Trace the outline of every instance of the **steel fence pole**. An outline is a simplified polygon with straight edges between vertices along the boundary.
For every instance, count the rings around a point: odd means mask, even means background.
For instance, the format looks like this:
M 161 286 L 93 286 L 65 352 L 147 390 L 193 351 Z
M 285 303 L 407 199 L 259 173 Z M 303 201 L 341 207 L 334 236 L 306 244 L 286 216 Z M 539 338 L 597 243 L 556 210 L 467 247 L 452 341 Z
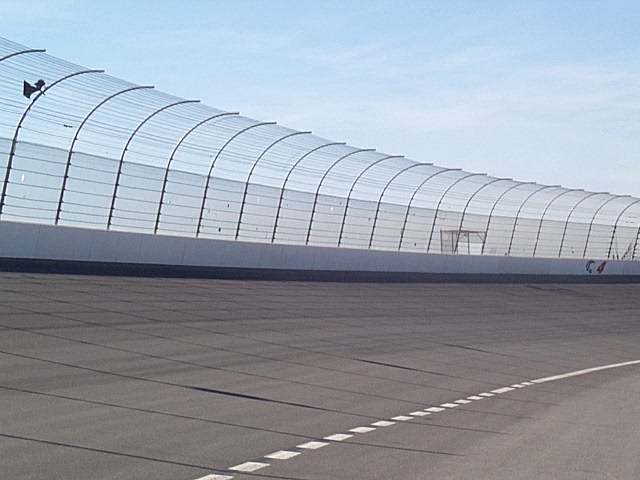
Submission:
M 225 143 L 218 151 L 211 164 L 207 178 L 202 201 L 201 208 L 196 231 L 196 237 L 198 237 L 200 233 L 204 214 L 208 190 L 209 190 L 211 178 L 215 164 L 220 155 L 235 138 L 254 128 L 269 125 L 275 125 L 277 122 L 259 122 L 246 127 L 237 132 L 228 139 Z
M 358 149 L 340 157 L 331 165 L 326 170 L 321 178 L 315 193 L 314 201 L 311 214 L 311 218 L 309 223 L 309 227 L 307 232 L 307 236 L 305 244 L 308 245 L 310 239 L 311 231 L 313 224 L 318 199 L 320 190 L 324 181 L 332 169 L 343 160 L 353 155 L 365 152 L 374 152 L 376 149 Z
M 181 100 L 179 101 L 173 102 L 154 111 L 138 124 L 127 140 L 121 154 L 118 166 L 110 208 L 107 223 L 106 229 L 109 230 L 111 226 L 117 197 L 117 192 L 118 190 L 126 153 L 131 142 L 140 129 L 150 120 L 155 116 L 164 111 L 175 106 L 190 103 L 199 103 L 201 100 Z
M 405 158 L 402 156 L 388 155 L 372 163 L 365 168 L 356 178 L 352 184 L 348 194 L 341 224 L 341 227 L 338 240 L 338 248 L 341 244 L 342 238 L 346 221 L 347 214 L 352 193 L 356 185 L 362 176 L 371 168 L 377 164 L 384 161 L 390 159 Z
M 462 181 L 471 177 L 478 176 L 485 176 L 488 174 L 482 173 L 469 173 L 463 177 L 458 179 L 447 188 L 444 192 L 440 198 L 437 206 L 435 212 L 434 218 L 432 224 L 427 247 L 427 253 L 429 252 L 432 241 L 432 239 L 440 208 L 443 201 L 448 192 L 457 184 Z
M 52 88 L 62 82 L 73 77 L 80 75 L 94 73 L 103 73 L 104 70 L 92 70 L 83 70 L 67 74 L 41 89 L 35 97 L 30 102 L 24 111 L 15 129 L 11 145 L 2 192 L 0 196 L 0 217 L 2 216 L 4 207 L 6 200 L 6 195 L 9 182 L 9 179 L 17 145 L 19 133 L 22 124 L 31 110 L 36 101 Z
M 55 223 L 57 225 L 60 219 L 66 185 L 68 180 L 74 146 L 82 129 L 92 115 L 103 105 L 112 99 L 120 95 L 134 90 L 143 89 L 151 89 L 155 87 L 151 86 L 132 86 L 114 93 L 105 98 L 92 108 L 90 112 L 84 117 L 75 132 L 69 149 L 60 195 L 56 212 Z
M 253 164 L 248 175 L 245 185 L 241 207 L 235 237 L 236 241 L 239 237 L 240 228 L 244 212 L 244 208 L 247 196 L 249 186 L 251 178 L 253 174 L 255 168 L 263 157 L 269 150 L 280 142 L 288 138 L 299 135 L 309 135 L 313 133 L 310 131 L 301 131 L 297 132 L 290 133 L 278 139 L 270 144 L 257 158 Z
M 377 206 L 369 242 L 369 249 L 371 249 L 376 226 L 383 197 L 389 187 L 394 181 L 397 178 L 403 173 L 413 168 L 424 166 L 433 166 L 433 163 L 417 163 L 412 165 L 411 165 L 404 168 L 395 174 L 387 183 L 381 193 L 377 203 Z

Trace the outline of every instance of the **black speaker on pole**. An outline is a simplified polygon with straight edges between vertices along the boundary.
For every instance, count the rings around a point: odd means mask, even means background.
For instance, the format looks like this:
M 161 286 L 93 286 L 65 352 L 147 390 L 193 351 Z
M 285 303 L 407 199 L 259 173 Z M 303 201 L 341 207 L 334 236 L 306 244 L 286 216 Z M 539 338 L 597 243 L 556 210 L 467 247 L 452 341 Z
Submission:
M 26 81 L 23 82 L 23 95 L 28 98 L 30 98 L 31 94 L 32 94 L 37 91 L 42 91 L 42 89 L 45 85 L 45 83 L 43 79 L 39 79 L 33 86 Z

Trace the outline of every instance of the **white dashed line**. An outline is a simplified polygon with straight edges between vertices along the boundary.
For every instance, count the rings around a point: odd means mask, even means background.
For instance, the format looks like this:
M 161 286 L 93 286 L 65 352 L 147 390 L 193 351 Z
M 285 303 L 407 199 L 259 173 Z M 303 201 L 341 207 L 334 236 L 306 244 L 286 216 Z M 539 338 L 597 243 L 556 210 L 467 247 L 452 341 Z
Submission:
M 357 427 L 349 430 L 350 432 L 359 433 L 367 433 L 375 430 L 375 428 L 371 427 Z
M 401 415 L 394 417 L 390 421 L 382 420 L 372 423 L 370 427 L 358 427 L 348 430 L 354 433 L 367 433 L 377 429 L 372 427 L 387 427 L 393 425 L 398 421 L 408 421 L 417 417 L 421 417 L 440 412 L 492 396 L 509 392 L 528 386 L 572 377 L 609 369 L 626 366 L 640 364 L 640 360 L 633 361 L 596 367 L 519 383 L 510 386 L 496 389 L 490 392 L 485 392 L 449 403 L 445 403 L 438 407 L 430 407 L 422 411 L 411 412 L 411 416 Z M 229 468 L 229 470 L 241 472 L 253 472 L 266 467 L 270 463 L 256 462 L 246 462 Z M 270 459 L 285 460 L 298 456 L 303 452 L 280 450 L 264 457 Z M 315 450 L 330 445 L 328 442 L 310 441 L 296 447 L 302 449 Z M 339 433 L 324 437 L 324 440 L 339 442 L 353 437 L 353 435 Z M 211 474 L 196 480 L 233 480 L 233 476 L 227 475 Z
M 382 427 L 386 427 L 390 426 L 395 425 L 396 422 L 386 421 L 379 421 L 371 424 L 373 425 L 371 426 Z
M 325 442 L 312 441 L 299 445 L 297 445 L 297 448 L 307 449 L 311 449 L 313 450 L 321 448 L 325 446 L 330 445 L 330 443 Z
M 246 462 L 229 468 L 229 470 L 244 472 L 253 472 L 268 466 L 270 465 L 268 463 L 256 462 Z
M 424 416 L 427 416 L 431 414 L 430 412 L 422 411 L 414 411 L 416 412 L 412 412 L 408 415 L 422 417 Z
M 267 455 L 265 455 L 265 458 L 282 460 L 286 460 L 294 457 L 300 455 L 300 452 L 296 452 L 290 451 L 283 450 Z
M 501 388 L 494 390 L 490 391 L 493 393 L 498 394 L 506 393 L 515 390 L 514 388 L 510 387 L 505 387 Z
M 353 435 L 347 434 L 335 434 L 325 437 L 324 436 L 324 440 L 337 441 L 343 441 L 345 440 L 353 437 Z

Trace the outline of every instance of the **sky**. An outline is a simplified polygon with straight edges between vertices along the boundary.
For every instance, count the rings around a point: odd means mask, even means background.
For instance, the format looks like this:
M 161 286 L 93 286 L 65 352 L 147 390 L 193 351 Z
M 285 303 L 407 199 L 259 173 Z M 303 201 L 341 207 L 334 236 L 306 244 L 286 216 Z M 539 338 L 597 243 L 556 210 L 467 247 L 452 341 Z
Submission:
M 99 0 L 0 0 L 0 36 L 31 48 L 46 48 L 49 54 L 89 68 L 105 69 L 107 74 L 219 108 L 299 130 L 310 130 L 321 137 L 441 166 L 521 180 L 640 197 L 640 1 L 524 1 L 230 0 Z

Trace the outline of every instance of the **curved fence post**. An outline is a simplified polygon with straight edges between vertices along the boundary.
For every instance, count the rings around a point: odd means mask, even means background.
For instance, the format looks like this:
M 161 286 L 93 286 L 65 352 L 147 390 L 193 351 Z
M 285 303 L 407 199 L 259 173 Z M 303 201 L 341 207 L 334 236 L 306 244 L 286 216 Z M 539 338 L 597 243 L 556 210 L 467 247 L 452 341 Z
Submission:
M 635 201 L 626 206 L 620 213 L 617 218 L 615 223 L 610 243 L 609 250 L 607 255 L 607 259 L 611 258 L 611 256 L 615 235 L 617 230 L 618 224 L 619 221 L 622 216 L 629 208 L 638 203 L 640 203 L 640 199 L 639 199 Z
M 507 253 L 507 256 L 510 256 L 514 238 L 519 216 L 524 206 L 528 201 L 532 197 L 539 192 L 549 188 L 563 188 L 558 185 L 553 185 L 551 186 L 542 186 L 538 189 L 531 193 L 521 204 L 515 217 L 514 224 Z
M 316 190 L 314 201 L 311 214 L 311 218 L 309 223 L 309 227 L 307 232 L 307 236 L 305 244 L 308 245 L 310 238 L 311 231 L 313 224 L 316 208 L 317 203 L 319 196 L 320 189 L 325 179 L 333 168 L 335 166 L 344 159 L 355 154 L 366 152 L 372 152 L 376 149 L 358 149 L 340 157 L 326 170 L 321 179 Z
M 497 178 L 484 184 L 479 188 L 471 195 L 467 201 L 463 210 L 458 230 L 458 237 L 456 241 L 455 249 L 454 253 L 458 253 L 459 235 L 463 228 L 464 220 L 467 209 L 471 202 L 474 197 L 481 191 L 486 187 L 494 183 L 501 181 L 514 181 L 510 178 Z M 483 247 L 485 242 L 483 238 Z M 485 233 L 485 239 L 486 237 L 486 231 Z
M 0 198 L 0 218 L 2 215 L 6 199 L 6 194 L 10 175 L 18 139 L 19 131 L 22 126 L 22 124 L 36 101 L 52 88 L 58 84 L 68 79 L 79 75 L 93 73 L 103 73 L 105 70 L 82 70 L 68 74 L 56 80 L 39 91 L 37 95 L 32 99 L 27 107 L 24 111 L 16 127 L 13 137 L 6 169 L 5 177 L 2 192 Z
M 492 207 L 489 214 L 487 223 L 486 232 L 481 251 L 481 255 L 483 255 L 485 250 L 487 236 L 490 229 L 490 226 L 494 211 L 501 199 L 510 191 L 521 186 L 530 185 L 534 184 L 534 182 L 525 182 L 521 183 L 517 183 L 506 190 L 497 198 Z
M 332 146 L 343 146 L 347 144 L 343 142 L 330 142 L 316 147 L 308 151 L 297 160 L 291 167 L 287 173 L 282 186 L 277 210 L 275 219 L 273 232 L 272 236 L 271 243 L 274 243 L 283 200 L 286 186 L 291 174 L 300 163 L 307 157 L 311 154 L 318 150 Z
M 405 214 L 404 220 L 399 243 L 398 247 L 398 251 L 401 250 L 407 223 L 413 201 L 418 191 L 431 179 L 441 174 L 453 171 L 461 171 L 461 168 L 445 168 L 437 172 L 428 176 L 414 191 L 407 206 L 407 210 Z
M 243 198 L 236 231 L 235 237 L 236 241 L 239 237 L 240 228 L 244 211 L 244 208 L 251 178 L 255 168 L 262 158 L 272 147 L 276 145 L 280 142 L 288 138 L 299 135 L 308 135 L 313 133 L 310 131 L 300 131 L 291 133 L 290 133 L 280 138 L 273 142 L 258 156 L 256 160 L 253 164 L 246 181 L 244 190 L 243 194 Z
M 200 235 L 201 228 L 204 214 L 208 190 L 209 190 L 212 172 L 216 162 L 220 155 L 233 140 L 247 131 L 257 127 L 276 124 L 276 122 L 260 122 L 248 126 L 244 128 L 232 135 L 218 151 L 212 162 L 208 173 L 202 200 L 201 208 L 196 231 L 196 238 Z
M 341 244 L 342 238 L 351 196 L 355 186 L 363 175 L 371 168 L 377 164 L 386 160 L 390 159 L 405 158 L 402 156 L 388 155 L 368 165 L 356 178 L 352 184 L 348 193 L 345 205 L 345 209 L 343 214 L 343 218 L 341 223 L 341 227 L 338 240 L 338 248 Z
M 583 191 L 582 189 L 570 189 L 561 193 L 552 199 L 547 205 L 542 213 L 536 238 L 532 255 L 532 257 L 535 257 L 542 227 L 544 221 L 544 217 L 545 217 L 548 210 L 555 201 L 559 198 L 564 195 L 572 192 Z
M 171 154 L 165 170 L 162 189 L 154 229 L 154 233 L 157 233 L 159 225 L 162 207 L 164 200 L 170 167 L 176 153 L 179 148 L 189 135 L 200 126 L 212 120 L 225 116 L 232 116 L 239 115 L 239 112 L 223 112 L 208 117 L 199 122 L 184 133 L 175 146 Z
M 154 111 L 143 120 L 130 135 L 123 149 L 118 166 L 112 199 L 106 228 L 109 230 L 111 226 L 114 212 L 118 189 L 124 163 L 125 154 L 131 142 L 140 129 L 152 118 L 156 115 L 168 109 L 178 105 L 189 103 L 199 103 L 201 100 L 183 100 L 179 101 L 173 102 Z
M 119 91 L 110 95 L 101 101 L 85 116 L 76 130 L 70 146 L 64 173 L 63 180 L 54 224 L 57 225 L 60 219 L 66 185 L 68 179 L 74 147 L 80 132 L 84 125 L 95 111 L 110 100 L 120 95 L 134 90 L 143 89 L 150 89 L 155 88 L 152 86 L 133 86 Z
M 13 57 L 19 55 L 30 53 L 43 53 L 47 51 L 44 49 L 26 49 L 19 51 L 13 52 L 4 56 L 0 58 L 0 62 Z
M 571 216 L 580 204 L 584 201 L 593 196 L 597 195 L 608 194 L 608 192 L 594 192 L 584 197 L 578 202 L 575 204 L 569 213 L 565 222 L 564 228 L 560 246 L 558 254 L 558 258 L 561 258 L 563 246 Z
M 471 177 L 478 176 L 485 176 L 488 174 L 482 173 L 469 173 L 469 174 L 459 179 L 458 179 L 447 188 L 440 198 L 437 206 L 432 224 L 431 230 L 427 247 L 427 253 L 430 251 L 430 247 L 432 242 L 433 233 L 434 233 L 438 215 L 442 202 L 447 194 L 455 185 L 464 180 Z
M 628 197 L 630 196 L 620 196 L 616 195 L 606 201 L 595 211 L 590 223 L 588 232 L 585 241 L 585 245 L 583 253 L 583 258 L 586 258 L 586 252 L 588 248 L 590 237 L 595 219 L 598 214 L 602 209 L 602 208 L 615 199 Z
M 403 173 L 413 168 L 424 166 L 433 166 L 433 163 L 417 163 L 408 166 L 404 168 L 395 174 L 387 183 L 381 193 L 378 199 L 377 206 L 369 242 L 369 249 L 371 249 L 372 245 L 380 209 L 384 195 L 389 187 L 394 181 L 397 178 Z

